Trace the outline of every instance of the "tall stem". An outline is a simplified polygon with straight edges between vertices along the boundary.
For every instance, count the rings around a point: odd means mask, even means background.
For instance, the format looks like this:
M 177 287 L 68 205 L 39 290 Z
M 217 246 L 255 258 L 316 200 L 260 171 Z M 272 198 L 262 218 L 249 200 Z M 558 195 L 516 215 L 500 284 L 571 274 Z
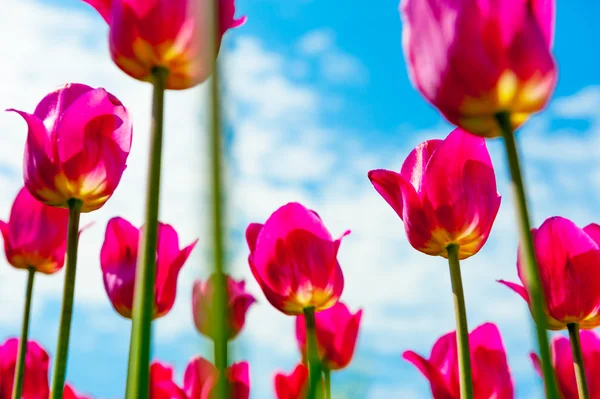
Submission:
M 579 394 L 579 399 L 589 399 L 590 397 L 587 383 L 580 339 L 579 326 L 577 323 L 568 323 L 568 328 L 570 339 L 574 364 L 577 386 Z
M 165 69 L 158 67 L 153 69 L 153 94 L 151 135 L 146 204 L 145 224 L 140 244 L 141 250 L 138 255 L 132 318 L 132 333 L 130 345 L 129 360 L 126 394 L 127 399 L 149 398 L 149 369 L 151 349 L 151 326 L 154 310 L 154 299 L 156 264 L 156 252 L 158 228 L 159 199 L 160 187 L 163 132 L 164 95 L 166 79 L 169 72 Z
M 63 290 L 63 299 L 60 320 L 58 339 L 53 370 L 53 376 L 51 390 L 51 399 L 62 399 L 66 375 L 71 324 L 73 308 L 77 260 L 79 233 L 79 225 L 82 202 L 80 200 L 72 199 L 68 201 L 70 214 L 69 217 L 67 239 L 67 245 L 65 278 Z
M 459 246 L 453 243 L 447 247 L 449 265 L 453 295 L 456 321 L 456 335 L 458 351 L 458 357 L 460 380 L 460 387 L 461 399 L 473 399 L 473 388 L 469 341 L 469 335 L 466 311 L 459 259 Z
M 306 330 L 307 352 L 307 356 L 309 372 L 309 390 L 307 399 L 315 399 L 318 391 L 318 387 L 321 381 L 321 364 L 318 352 L 316 331 L 315 324 L 315 311 L 314 307 L 308 307 L 304 309 Z
M 331 399 L 331 372 L 329 368 L 325 367 L 323 370 L 324 377 L 325 391 L 325 399 Z
M 23 387 L 23 383 L 25 374 L 25 363 L 27 351 L 28 337 L 30 316 L 30 312 L 34 280 L 36 269 L 33 267 L 28 267 L 28 274 L 24 310 L 23 314 L 22 327 L 18 350 L 16 369 L 14 377 L 12 399 L 21 399 Z
M 544 294 L 534 250 L 525 191 L 516 143 L 509 113 L 498 113 L 497 120 L 501 128 L 505 144 L 508 163 L 512 180 L 512 186 L 516 209 L 522 248 L 522 257 L 525 266 L 524 273 L 527 291 L 529 294 L 541 361 L 541 366 L 548 399 L 560 399 L 551 363 L 548 337 L 546 327 L 546 317 L 544 309 Z

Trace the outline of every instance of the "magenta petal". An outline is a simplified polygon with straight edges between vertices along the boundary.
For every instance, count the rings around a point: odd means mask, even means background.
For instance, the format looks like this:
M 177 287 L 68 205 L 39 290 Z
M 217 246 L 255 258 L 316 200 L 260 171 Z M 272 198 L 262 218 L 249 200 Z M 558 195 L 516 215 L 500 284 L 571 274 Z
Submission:
M 198 356 L 191 359 L 186 368 L 184 376 L 184 390 L 188 397 L 191 398 L 207 399 L 217 381 L 217 371 L 214 365 L 204 358 Z
M 403 179 L 411 184 L 417 193 L 421 192 L 425 169 L 433 154 L 443 141 L 438 139 L 431 139 L 420 144 L 414 149 L 411 152 L 404 162 L 402 166 L 400 174 Z
M 435 366 L 428 360 L 412 351 L 405 351 L 403 354 L 403 358 L 414 365 L 425 377 L 429 381 L 434 399 L 457 399 L 449 390 L 443 377 Z
M 372 170 L 368 172 L 368 177 L 376 190 L 392 208 L 402 220 L 403 216 L 403 201 L 402 184 L 404 184 L 401 175 L 395 172 L 381 169 L 377 170 Z
M 248 399 L 250 392 L 250 376 L 249 365 L 247 361 L 232 364 L 227 371 L 227 376 L 229 380 L 232 393 L 231 392 L 231 396 L 235 399 Z
M 600 247 L 600 225 L 599 225 L 595 223 L 592 223 L 585 227 L 584 227 L 583 231 Z
M 246 237 L 247 243 L 251 253 L 255 250 L 258 237 L 263 227 L 263 224 L 256 223 L 252 223 L 250 224 L 249 224 L 246 230 Z
M 82 0 L 87 3 L 95 9 L 102 17 L 110 25 L 110 14 L 111 4 L 113 0 Z M 120 1 L 122 0 L 115 0 Z
M 531 354 L 530 352 L 530 358 L 532 362 L 534 369 L 539 376 L 541 377 L 544 375 L 543 374 L 541 366 L 541 361 L 538 355 L 537 354 L 532 352 Z
M 498 282 L 506 286 L 518 294 L 529 304 L 529 296 L 525 288 L 521 285 L 511 282 L 503 280 L 498 280 Z

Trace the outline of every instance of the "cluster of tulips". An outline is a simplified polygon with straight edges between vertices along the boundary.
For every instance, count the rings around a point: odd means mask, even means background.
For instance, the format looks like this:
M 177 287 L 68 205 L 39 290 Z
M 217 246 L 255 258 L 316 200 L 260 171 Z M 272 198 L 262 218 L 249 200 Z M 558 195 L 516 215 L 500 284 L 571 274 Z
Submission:
M 457 128 L 443 140 L 427 140 L 410 152 L 400 171 L 372 170 L 367 174 L 376 190 L 402 219 L 410 245 L 423 253 L 448 259 L 456 316 L 456 330 L 440 338 L 434 345 L 429 360 L 409 350 L 403 355 L 428 378 L 435 399 L 513 399 L 514 388 L 500 334 L 494 323 L 482 324 L 469 334 L 459 261 L 477 254 L 487 240 L 501 203 L 485 139 L 499 137 L 505 141 L 521 237 L 517 265 L 522 285 L 501 281 L 525 299 L 535 322 L 539 354 L 532 354 L 533 364 L 543 378 L 548 399 L 594 398 L 600 396 L 600 336 L 588 331 L 600 325 L 600 283 L 594 270 L 600 263 L 600 226 L 592 224 L 582 229 L 565 218 L 553 217 L 531 230 L 514 131 L 548 103 L 558 76 L 551 52 L 554 24 L 553 0 L 404 0 L 401 6 L 404 48 L 411 78 L 418 90 Z M 229 364 L 228 342 L 238 335 L 255 300 L 243 283 L 228 276 L 224 259 L 219 81 L 217 58 L 223 33 L 242 24 L 246 18 L 235 19 L 234 0 L 86 0 L 108 23 L 111 56 L 118 67 L 133 78 L 152 83 L 154 89 L 145 224 L 141 230 L 119 216 L 109 220 L 99 259 L 108 298 L 119 315 L 133 320 L 126 391 L 127 399 L 249 398 L 250 387 L 248 362 Z M 99 210 L 118 188 L 132 143 L 132 123 L 126 107 L 111 93 L 81 84 L 67 84 L 44 97 L 32 113 L 15 110 L 29 126 L 24 157 L 24 187 L 16 197 L 8 223 L 0 222 L 8 263 L 29 273 L 21 339 L 8 339 L 0 348 L 0 398 L 84 398 L 65 383 L 76 272 L 80 213 Z M 296 202 L 278 208 L 264 224 L 252 223 L 246 229 L 249 267 L 269 303 L 284 314 L 296 317 L 296 334 L 302 360 L 290 374 L 278 373 L 273 380 L 278 399 L 331 398 L 330 371 L 345 368 L 352 359 L 363 310 L 354 314 L 340 301 L 345 281 L 337 256 L 344 235 L 334 239 L 317 213 Z M 214 341 L 214 362 L 194 356 L 185 371 L 183 386 L 176 384 L 171 367 L 150 359 L 152 321 L 168 313 L 175 300 L 178 275 L 197 242 L 181 247 L 174 227 L 158 222 L 164 91 L 192 88 L 211 76 L 210 144 L 214 272 L 209 279 L 193 285 L 193 317 L 198 331 Z M 29 312 L 35 273 L 55 274 L 65 264 L 65 285 L 52 383 L 48 386 L 48 355 L 35 341 L 28 341 Z M 570 338 L 555 338 L 549 346 L 547 330 L 569 330 Z

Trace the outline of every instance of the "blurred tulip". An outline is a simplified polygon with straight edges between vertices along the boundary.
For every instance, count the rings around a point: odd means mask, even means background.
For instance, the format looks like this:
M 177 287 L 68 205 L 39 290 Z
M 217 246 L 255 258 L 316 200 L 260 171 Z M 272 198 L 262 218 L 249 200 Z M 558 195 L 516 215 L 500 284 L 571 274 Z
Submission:
M 49 357 L 47 353 L 39 344 L 34 341 L 28 341 L 25 365 L 25 374 L 22 395 L 22 399 L 48 399 L 49 395 L 48 373 L 49 363 Z M 11 399 L 16 365 L 19 340 L 16 338 L 10 338 L 3 343 L 0 347 L 0 399 Z
M 337 370 L 345 368 L 350 362 L 353 356 L 362 314 L 362 309 L 355 314 L 351 314 L 346 305 L 339 301 L 337 304 L 330 308 L 322 311 L 315 314 L 315 324 L 319 353 L 323 367 L 332 370 Z M 304 315 L 299 315 L 296 319 L 296 337 L 302 354 L 306 357 L 306 328 Z
M 600 242 L 593 241 L 600 236 L 595 233 L 596 229 L 600 229 L 597 225 L 591 225 L 581 229 L 569 220 L 561 217 L 553 217 L 548 219 L 537 229 L 532 229 L 533 241 L 542 284 L 545 295 L 545 309 L 547 317 L 547 327 L 552 330 L 566 329 L 568 323 L 578 323 L 579 327 L 585 329 L 590 329 L 600 326 L 600 281 L 598 270 L 600 263 Z M 529 295 L 524 286 L 500 280 L 504 284 L 516 292 L 530 304 Z M 524 283 L 524 265 L 518 255 L 518 267 L 519 277 Z
M 140 230 L 124 219 L 119 217 L 114 217 L 108 223 L 100 257 L 105 289 L 116 311 L 124 317 L 131 318 L 132 312 L 135 277 Z M 179 249 L 179 242 L 177 233 L 171 225 L 159 223 L 158 233 L 156 268 L 154 319 L 163 316 L 169 312 L 175 302 L 178 274 L 196 244 L 197 240 L 183 249 Z
M 159 362 L 154 361 L 150 367 L 150 399 L 189 399 L 185 393 L 173 380 L 173 370 L 171 367 Z
M 194 283 L 192 297 L 192 305 L 194 322 L 198 331 L 210 338 L 214 339 L 215 330 L 213 331 L 215 317 L 213 313 L 214 303 L 214 287 L 216 276 L 213 274 L 207 281 L 203 282 L 198 280 Z M 229 340 L 236 337 L 244 325 L 247 311 L 252 304 L 256 302 L 255 298 L 250 294 L 245 291 L 245 282 L 242 280 L 238 282 L 233 279 L 227 275 L 228 298 L 229 334 Z
M 10 218 L 8 223 L 0 221 L 0 231 L 3 237 L 6 256 L 9 263 L 16 268 L 28 269 L 32 267 L 37 271 L 47 274 L 53 273 L 61 269 L 64 264 L 66 249 L 67 228 L 69 215 L 68 210 L 45 205 L 33 198 L 26 188 L 22 188 L 18 194 L 12 206 Z
M 389 204 L 403 221 L 408 240 L 414 248 L 426 254 L 448 257 L 447 248 L 450 244 L 459 244 L 459 259 L 465 259 L 477 253 L 487 240 L 500 205 L 501 197 L 497 191 L 494 169 L 484 140 L 458 128 L 453 131 L 445 140 L 429 140 L 416 147 L 404 162 L 400 173 L 386 170 L 373 170 L 369 172 L 369 178 L 377 191 Z
M 67 207 L 67 203 L 71 198 L 83 201 L 81 212 L 88 212 L 98 209 L 112 196 L 120 181 L 125 168 L 131 145 L 132 129 L 131 121 L 127 111 L 118 99 L 101 88 L 97 89 L 81 84 L 67 84 L 44 97 L 32 114 L 12 109 L 23 117 L 28 125 L 28 131 L 24 163 L 24 177 L 25 185 L 31 194 L 40 201 L 52 206 Z
M 65 385 L 65 387 L 63 393 L 63 399 L 92 399 L 92 397 L 90 396 L 82 395 L 78 393 L 69 385 Z
M 499 331 L 494 324 L 487 323 L 478 327 L 469 334 L 470 348 L 473 377 L 474 399 L 514 399 L 514 394 L 513 384 L 508 365 L 505 351 Z M 403 357 L 415 366 L 429 381 L 434 399 L 460 399 L 459 378 L 456 338 L 455 331 L 441 337 L 434 345 L 429 360 L 411 351 L 404 352 Z
M 186 369 L 184 377 L 184 389 L 189 398 L 208 399 L 216 399 L 216 393 L 215 389 L 218 378 L 218 372 L 215 366 L 207 360 L 199 356 L 191 359 Z M 227 377 L 229 381 L 229 397 L 232 399 L 248 399 L 250 392 L 250 385 L 249 366 L 247 362 L 240 362 L 232 364 L 227 370 Z
M 568 338 L 560 336 L 555 336 L 552 341 L 551 346 L 551 350 L 552 362 L 560 392 L 563 399 L 579 399 L 578 389 L 577 387 L 571 346 Z M 589 392 L 591 399 L 600 399 L 600 364 L 600 336 L 594 332 L 590 331 L 581 331 L 580 335 Z M 537 373 L 541 376 L 540 360 L 537 354 L 532 353 L 531 358 Z
M 342 239 L 349 231 L 335 241 L 317 214 L 298 203 L 290 203 L 281 207 L 271 215 L 264 225 L 255 223 L 249 225 L 246 231 L 246 238 L 250 250 L 249 263 L 252 273 L 261 287 L 267 299 L 275 308 L 288 315 L 302 314 L 304 309 L 313 306 L 317 312 L 329 308 L 337 302 L 343 290 L 343 275 L 337 259 L 337 253 Z
M 214 57 L 209 40 L 212 40 L 212 25 L 210 21 L 210 3 L 206 0 L 84 0 L 98 11 L 109 25 L 109 45 L 112 58 L 119 68 L 133 78 L 144 81 L 151 81 L 152 68 L 161 67 L 169 71 L 167 81 L 167 89 L 188 89 L 206 80 L 213 70 Z M 216 45 L 220 47 L 222 36 L 228 29 L 237 27 L 245 23 L 246 17 L 235 19 L 235 9 L 234 0 L 219 0 L 220 10 L 219 32 Z
M 291 374 L 287 375 L 282 373 L 278 373 L 275 375 L 274 382 L 276 395 L 276 399 L 305 399 L 308 386 L 308 368 L 303 364 L 298 364 Z
M 508 113 L 514 129 L 525 122 L 531 114 L 541 110 L 551 97 L 557 78 L 556 66 L 551 53 L 554 27 L 554 0 L 506 0 L 500 1 L 478 0 L 403 0 L 401 6 L 403 25 L 403 44 L 410 77 L 414 84 L 427 100 L 437 107 L 450 122 L 478 135 L 486 137 L 500 136 L 501 132 L 495 116 L 499 113 Z

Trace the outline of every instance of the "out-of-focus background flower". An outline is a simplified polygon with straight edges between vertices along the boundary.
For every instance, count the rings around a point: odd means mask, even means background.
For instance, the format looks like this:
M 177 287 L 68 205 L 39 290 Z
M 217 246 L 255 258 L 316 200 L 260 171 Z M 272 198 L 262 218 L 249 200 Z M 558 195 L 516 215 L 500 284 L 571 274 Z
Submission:
M 418 253 L 408 245 L 400 220 L 372 187 L 366 175 L 371 168 L 398 168 L 410 150 L 424 139 L 445 137 L 451 129 L 410 85 L 401 50 L 401 28 L 396 1 L 346 2 L 307 0 L 237 0 L 238 15 L 248 15 L 247 25 L 227 33 L 222 52 L 226 93 L 230 265 L 234 278 L 245 277 L 259 304 L 250 309 L 245 329 L 234 343 L 233 358 L 250 360 L 253 399 L 274 397 L 272 377 L 276 370 L 291 371 L 299 359 L 294 333 L 294 319 L 277 312 L 267 302 L 249 272 L 243 230 L 250 221 L 264 221 L 273 210 L 289 201 L 299 201 L 318 211 L 335 236 L 350 228 L 354 232 L 343 242 L 339 256 L 347 283 L 342 299 L 353 310 L 365 308 L 356 357 L 349 368 L 333 376 L 334 398 L 427 398 L 430 392 L 425 380 L 400 355 L 409 348 L 427 355 L 436 338 L 454 327 L 447 262 Z M 98 256 L 108 218 L 120 215 L 139 225 L 142 219 L 151 88 L 122 74 L 110 60 L 106 40 L 107 26 L 90 6 L 74 0 L 3 0 L 0 16 L 1 87 L 0 109 L 12 107 L 31 111 L 45 94 L 65 82 L 80 82 L 110 90 L 129 108 L 134 120 L 133 149 L 121 185 L 103 209 L 82 219 L 96 224 L 82 234 L 68 377 L 81 391 L 105 398 L 123 397 L 131 323 L 114 313 L 103 287 Z M 569 217 L 580 225 L 600 221 L 600 61 L 596 30 L 600 3 L 559 1 L 555 50 L 561 75 L 555 96 L 546 112 L 532 119 L 519 134 L 535 226 L 552 214 Z M 211 355 L 210 343 L 196 333 L 191 315 L 191 287 L 195 276 L 207 277 L 210 271 L 209 238 L 206 234 L 205 87 L 166 94 L 166 139 L 160 219 L 177 227 L 183 244 L 200 237 L 200 242 L 181 274 L 177 301 L 171 314 L 155 323 L 154 357 L 174 365 L 180 380 L 188 359 L 199 353 Z M 522 299 L 494 281 L 499 278 L 516 280 L 516 238 L 511 197 L 500 140 L 488 141 L 503 198 L 500 212 L 488 243 L 481 253 L 462 263 L 471 329 L 487 320 L 497 323 L 504 336 L 519 398 L 541 398 L 541 386 L 527 355 L 532 348 L 530 317 Z M 22 184 L 21 168 L 26 126 L 18 116 L 0 113 L 0 217 L 7 219 L 12 202 Z M 39 277 L 36 282 L 31 335 L 53 355 L 56 338 L 63 273 Z M 26 272 L 12 269 L 2 256 L 0 267 L 0 339 L 19 334 Z

